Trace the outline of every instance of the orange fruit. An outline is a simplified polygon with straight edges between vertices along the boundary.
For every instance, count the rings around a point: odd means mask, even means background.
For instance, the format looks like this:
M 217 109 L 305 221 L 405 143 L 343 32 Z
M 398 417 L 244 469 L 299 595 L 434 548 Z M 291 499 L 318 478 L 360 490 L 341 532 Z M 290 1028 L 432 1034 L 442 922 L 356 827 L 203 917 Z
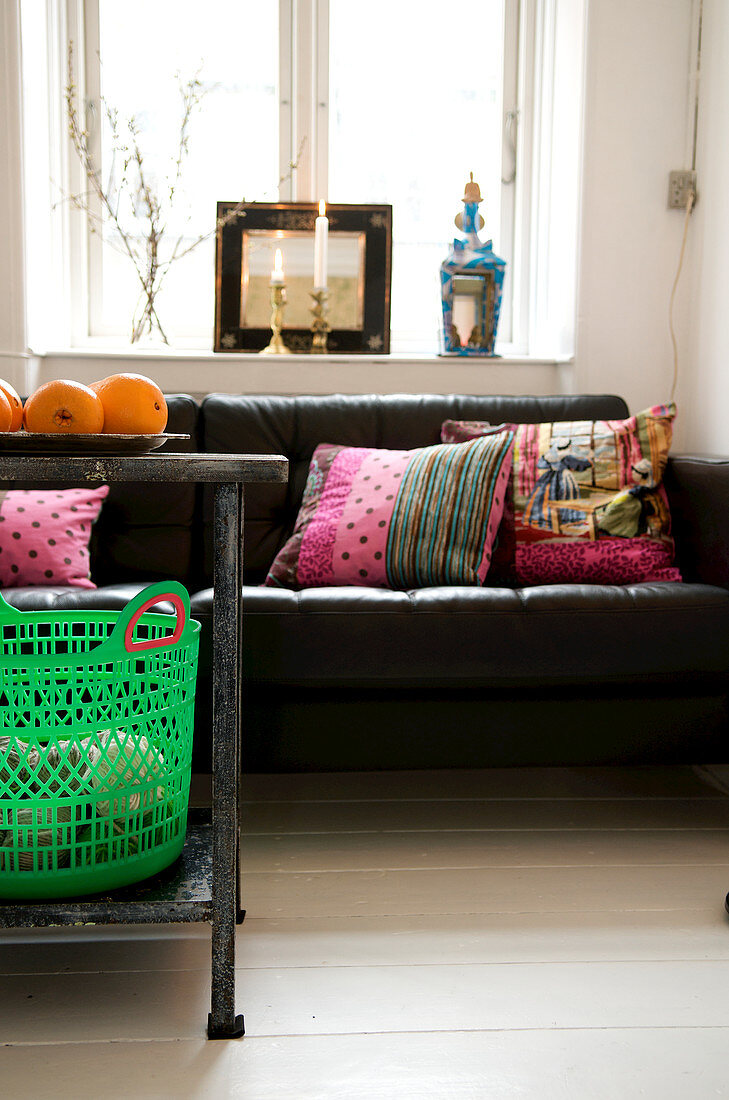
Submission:
M 7 432 L 12 430 L 11 425 L 13 417 L 13 411 L 10 402 L 4 392 L 0 391 L 0 432 Z
M 24 423 L 27 431 L 48 433 L 61 432 L 86 434 L 102 432 L 104 424 L 104 412 L 102 403 L 96 393 L 88 387 L 74 380 L 60 379 L 47 382 L 34 391 L 26 401 L 24 409 Z
M 92 390 L 99 395 L 104 411 L 104 432 L 126 434 L 161 434 L 167 425 L 168 411 L 162 391 L 152 379 L 142 375 L 131 373 L 118 373 L 91 384 Z
M 11 384 L 0 378 L 0 392 L 2 392 L 8 401 L 11 407 L 12 419 L 9 429 L 0 429 L 15 432 L 21 428 L 23 419 L 23 404 L 17 392 Z

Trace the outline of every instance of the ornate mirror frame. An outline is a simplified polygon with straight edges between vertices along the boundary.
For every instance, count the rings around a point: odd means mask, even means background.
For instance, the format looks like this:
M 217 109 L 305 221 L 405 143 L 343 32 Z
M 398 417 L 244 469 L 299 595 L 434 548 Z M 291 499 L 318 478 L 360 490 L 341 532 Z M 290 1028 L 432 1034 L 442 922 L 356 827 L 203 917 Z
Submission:
M 216 295 L 214 351 L 261 351 L 271 338 L 270 328 L 263 325 L 260 298 L 262 276 L 259 256 L 257 279 L 258 305 L 248 311 L 246 295 L 251 286 L 251 242 L 274 244 L 279 239 L 311 237 L 311 280 L 306 273 L 298 278 L 298 293 L 307 296 L 303 288 L 310 281 L 313 290 L 314 224 L 319 209 L 316 203 L 252 203 L 218 202 L 217 223 L 222 223 L 216 234 Z M 350 294 L 357 295 L 348 312 L 355 318 L 339 329 L 334 323 L 328 337 L 328 352 L 333 353 L 388 354 L 390 347 L 390 314 L 392 235 L 392 205 L 359 205 L 326 203 L 326 215 L 329 220 L 330 261 L 336 255 L 337 235 L 358 241 L 356 266 L 352 269 Z M 310 352 L 312 331 L 303 321 L 306 312 L 301 301 L 293 302 L 291 312 L 297 318 L 292 326 L 284 324 L 281 335 L 291 352 Z M 250 311 L 252 323 L 246 321 Z

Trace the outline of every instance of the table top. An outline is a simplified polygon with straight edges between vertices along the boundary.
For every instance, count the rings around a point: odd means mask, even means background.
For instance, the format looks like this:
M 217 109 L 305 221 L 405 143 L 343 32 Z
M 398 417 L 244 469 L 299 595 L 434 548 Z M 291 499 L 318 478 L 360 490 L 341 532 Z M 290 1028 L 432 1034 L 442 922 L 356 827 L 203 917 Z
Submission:
M 1 454 L 0 459 L 0 481 L 87 481 L 122 482 L 126 481 L 236 483 L 285 482 L 288 476 L 288 460 L 282 455 L 241 454 L 171 453 L 152 452 L 148 454 L 123 456 L 106 455 L 92 456 Z

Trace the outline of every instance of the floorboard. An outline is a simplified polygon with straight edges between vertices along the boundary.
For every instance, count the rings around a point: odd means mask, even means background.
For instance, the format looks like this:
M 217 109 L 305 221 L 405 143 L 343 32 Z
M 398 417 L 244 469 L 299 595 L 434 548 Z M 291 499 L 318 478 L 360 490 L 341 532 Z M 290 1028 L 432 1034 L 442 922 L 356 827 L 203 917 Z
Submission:
M 722 906 L 729 887 L 729 786 L 726 769 L 678 768 L 523 769 L 467 772 L 252 776 L 246 778 L 243 859 L 247 921 L 238 929 L 237 988 L 248 1034 L 240 1041 L 210 1043 L 203 1037 L 209 997 L 210 936 L 208 927 L 16 929 L 0 933 L 0 1071 L 4 1094 L 35 1100 L 157 1098 L 300 1100 L 511 1098 L 605 1100 L 704 1098 L 729 1095 L 725 1065 L 729 1031 L 729 921 Z M 205 801 L 207 777 L 198 778 L 195 800 Z

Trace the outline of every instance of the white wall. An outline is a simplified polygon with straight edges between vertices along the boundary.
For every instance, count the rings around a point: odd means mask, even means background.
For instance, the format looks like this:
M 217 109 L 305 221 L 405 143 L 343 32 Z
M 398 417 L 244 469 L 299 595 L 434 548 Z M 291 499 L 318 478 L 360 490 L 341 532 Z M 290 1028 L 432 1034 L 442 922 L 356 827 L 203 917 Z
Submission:
M 683 224 L 682 214 L 666 208 L 668 171 L 687 166 L 692 10 L 696 0 L 587 0 L 585 122 L 576 361 L 574 368 L 552 364 L 467 363 L 432 360 L 428 363 L 369 360 L 354 365 L 323 361 L 313 370 L 302 362 L 277 365 L 267 375 L 259 363 L 222 356 L 214 362 L 190 358 L 156 360 L 154 367 L 165 389 L 264 389 L 321 393 L 322 389 L 501 392 L 609 391 L 624 394 L 633 412 L 669 397 L 673 366 L 668 324 L 668 303 L 677 263 Z M 729 240 L 729 151 L 723 130 L 729 130 L 729 76 L 721 62 L 729 56 L 729 0 L 704 0 L 704 65 L 699 142 L 699 201 L 693 219 L 676 312 L 681 357 L 676 447 L 729 453 L 729 441 L 723 414 L 729 398 L 729 364 L 723 295 L 729 288 L 729 261 L 724 243 Z M 4 261 L 0 266 L 0 372 L 23 385 L 24 313 L 18 293 L 23 271 L 19 210 L 20 148 L 17 130 L 17 68 L 12 62 L 17 42 L 16 0 L 4 0 L 0 7 L 0 93 L 0 237 Z M 27 380 L 66 375 L 90 380 L 102 370 L 153 369 L 132 358 L 97 364 L 92 357 L 65 358 L 56 356 L 29 370 Z
M 729 66 L 729 5 L 726 0 L 704 0 L 703 32 L 697 165 L 699 198 L 693 218 L 695 223 L 692 228 L 695 246 L 690 351 L 681 385 L 681 398 L 690 448 L 703 452 L 729 455 Z
M 692 0 L 589 0 L 587 33 L 581 259 L 579 283 L 575 383 L 577 391 L 611 391 L 624 396 L 633 412 L 668 399 L 674 370 L 668 322 L 668 304 L 677 265 L 683 226 L 683 213 L 667 209 L 668 172 L 686 166 Z M 674 318 L 684 365 L 687 351 L 687 293 L 678 295 Z M 682 293 L 691 285 L 691 256 L 689 252 L 680 287 Z M 679 446 L 686 426 L 679 407 L 676 442 Z

